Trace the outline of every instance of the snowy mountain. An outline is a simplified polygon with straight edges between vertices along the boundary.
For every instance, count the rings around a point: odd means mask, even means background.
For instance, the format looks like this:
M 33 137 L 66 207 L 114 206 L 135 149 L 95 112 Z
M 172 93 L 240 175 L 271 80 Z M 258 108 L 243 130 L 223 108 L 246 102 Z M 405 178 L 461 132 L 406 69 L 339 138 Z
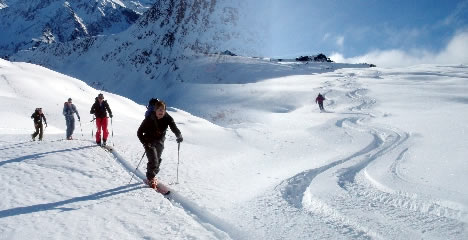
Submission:
M 144 155 L 133 181 L 128 183 L 143 156 L 143 149 L 135 135 L 146 108 L 124 97 L 103 92 L 115 115 L 110 127 L 115 152 L 109 153 L 94 145 L 92 116 L 87 114 L 96 95 L 100 92 L 81 81 L 35 65 L 0 60 L 0 195 L 0 237 L 7 239 L 356 239 L 468 239 L 467 155 L 468 87 L 466 80 L 468 65 L 424 65 L 395 69 L 373 68 L 349 68 L 357 65 L 277 63 L 259 59 L 236 57 L 225 61 L 213 66 L 212 60 L 200 58 L 194 65 L 192 70 L 200 68 L 219 78 L 207 79 L 186 67 L 183 78 L 191 83 L 169 89 L 173 96 L 183 94 L 183 110 L 170 106 L 168 111 L 174 118 L 184 137 L 179 153 L 173 133 L 168 132 L 159 179 L 173 190 L 168 199 L 143 185 L 146 161 Z M 73 98 L 81 117 L 81 124 L 76 127 L 73 141 L 64 141 L 65 121 L 61 114 L 63 103 L 69 97 Z M 32 121 L 29 117 L 36 106 L 44 109 L 48 122 L 43 142 L 31 142 Z M 314 99 L 320 91 L 326 98 L 324 112 L 319 111 Z M 134 89 L 136 96 L 142 89 Z
M 171 85 L 182 81 L 178 70 L 195 60 L 200 56 L 220 52 L 228 49 L 238 54 L 251 56 L 262 49 L 262 38 L 261 31 L 257 32 L 249 14 L 248 1 L 222 0 L 224 1 L 192 0 L 173 1 L 169 0 L 159 0 L 147 11 L 129 28 L 125 31 L 114 35 L 89 37 L 63 43 L 41 45 L 32 51 L 22 51 L 11 57 L 12 60 L 32 62 L 81 79 L 98 88 L 103 88 L 139 101 L 139 95 L 136 96 L 136 88 L 152 89 L 157 92 L 148 92 L 149 95 L 159 94 Z M 214 56 L 212 64 L 217 64 L 224 56 Z
M 152 1 L 146 0 L 142 1 L 116 0 L 99 0 L 95 1 L 83 0 L 68 1 L 60 0 L 39 0 L 17 1 L 11 1 L 0 3 L 3 7 L 0 11 L 0 27 L 2 31 L 0 39 L 0 56 L 9 56 L 19 51 L 37 47 L 42 44 L 61 43 L 78 39 L 92 36 L 113 34 L 118 33 L 126 29 L 137 20 L 140 15 L 149 7 Z
M 8 6 L 4 0 L 0 0 L 0 9 L 2 9 Z

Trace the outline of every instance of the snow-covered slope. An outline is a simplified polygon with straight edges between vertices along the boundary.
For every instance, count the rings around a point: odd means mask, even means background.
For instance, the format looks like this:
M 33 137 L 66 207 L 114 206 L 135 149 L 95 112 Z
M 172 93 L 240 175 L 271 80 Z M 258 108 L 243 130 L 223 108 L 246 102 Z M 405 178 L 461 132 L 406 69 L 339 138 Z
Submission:
M 146 108 L 126 98 L 103 92 L 114 113 L 113 123 L 109 127 L 109 143 L 115 146 L 115 155 L 110 155 L 94 144 L 92 133 L 95 129 L 89 111 L 96 95 L 100 92 L 73 78 L 34 65 L 23 63 L 13 63 L 0 59 L 0 143 L 1 193 L 4 197 L 0 205 L 0 238 L 13 239 L 32 238 L 36 239 L 57 238 L 90 238 L 129 239 L 134 238 L 167 239 L 184 239 L 188 238 L 219 239 L 226 235 L 221 229 L 220 221 L 191 199 L 177 193 L 191 189 L 186 184 L 195 184 L 194 180 L 188 181 L 187 170 L 193 169 L 201 163 L 212 160 L 207 158 L 206 146 L 217 144 L 215 139 L 224 138 L 233 140 L 237 138 L 232 130 L 224 129 L 174 108 L 168 110 L 175 119 L 186 139 L 182 147 L 181 156 L 180 185 L 173 185 L 173 197 L 178 202 L 174 204 L 166 200 L 160 195 L 141 184 L 146 163 L 142 163 L 133 181 L 129 184 L 130 176 L 144 151 L 136 136 L 136 131 L 143 119 Z M 158 175 L 167 184 L 174 183 L 176 179 L 177 147 L 172 133 L 168 133 L 163 157 L 167 168 Z M 65 121 L 61 111 L 68 96 L 72 98 L 81 116 L 81 125 L 77 122 L 73 141 L 65 141 Z M 47 119 L 48 125 L 42 142 L 30 142 L 30 135 L 34 129 L 30 116 L 36 107 L 42 107 Z M 193 148 L 196 136 L 202 134 L 210 139 L 197 141 L 197 147 Z M 209 168 L 196 170 L 200 174 L 207 176 Z M 183 155 L 186 150 L 194 154 Z
M 427 65 L 395 69 L 369 68 L 342 68 L 332 71 L 332 64 L 276 65 L 264 60 L 238 57 L 217 65 L 205 65 L 202 58 L 195 65 L 218 77 L 205 79 L 186 68 L 181 76 L 187 84 L 172 88 L 170 96 L 181 96 L 180 100 L 170 99 L 182 106 L 183 110 L 170 107 L 170 112 L 185 137 L 180 149 L 179 184 L 172 184 L 177 178 L 177 146 L 172 133 L 168 134 L 159 178 L 174 190 L 170 201 L 134 180 L 129 184 L 130 172 L 135 169 L 143 153 L 135 133 L 143 117 L 144 107 L 117 95 L 104 92 L 114 112 L 113 124 L 115 155 L 93 146 L 91 118 L 87 113 L 98 91 L 77 80 L 31 64 L 0 61 L 0 175 L 2 200 L 0 204 L 0 231 L 2 238 L 11 239 L 89 238 L 130 239 L 443 239 L 467 239 L 468 197 L 464 184 L 468 181 L 467 144 L 467 66 L 443 66 Z M 74 141 L 64 141 L 64 120 L 60 114 L 63 101 L 72 96 L 82 116 L 83 132 L 77 127 Z M 29 117 L 35 107 L 43 107 L 49 122 L 44 142 L 29 142 L 33 127 Z M 320 113 L 314 101 L 319 91 L 326 96 L 325 112 Z M 144 158 L 136 177 L 141 182 L 146 162 Z M 208 120 L 192 116 L 192 111 Z M 240 65 L 244 71 L 236 71 Z
M 8 7 L 0 2 L 0 6 L 5 6 L 0 11 L 0 29 L 2 29 L 0 40 L 0 56 L 9 56 L 21 50 L 25 50 L 36 47 L 42 44 L 46 46 L 56 42 L 61 43 L 74 40 L 80 38 L 99 35 L 105 35 L 118 33 L 126 29 L 137 20 L 140 15 L 147 9 L 153 1 L 105 0 L 94 1 L 84 0 L 67 1 L 59 0 L 30 0 L 26 1 L 8 1 Z

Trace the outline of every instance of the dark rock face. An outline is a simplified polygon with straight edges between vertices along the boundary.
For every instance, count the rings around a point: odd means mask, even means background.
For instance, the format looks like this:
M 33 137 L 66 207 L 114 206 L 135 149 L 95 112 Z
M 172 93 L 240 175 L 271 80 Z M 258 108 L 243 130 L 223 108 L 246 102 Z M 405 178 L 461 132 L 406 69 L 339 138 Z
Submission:
M 319 54 L 315 56 L 301 56 L 295 59 L 297 61 L 306 62 L 310 61 L 319 62 L 333 62 L 332 60 L 322 53 Z

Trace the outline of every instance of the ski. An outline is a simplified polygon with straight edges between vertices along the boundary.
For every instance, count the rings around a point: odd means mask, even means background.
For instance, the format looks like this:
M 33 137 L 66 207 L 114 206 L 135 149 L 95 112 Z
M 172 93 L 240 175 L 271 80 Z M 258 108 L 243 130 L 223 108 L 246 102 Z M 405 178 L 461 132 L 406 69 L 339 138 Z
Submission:
M 113 147 L 112 147 L 108 145 L 102 145 L 101 147 L 107 151 L 112 152 L 113 151 Z
M 170 190 L 165 186 L 163 184 L 159 183 L 156 188 L 153 188 L 149 185 L 147 180 L 145 179 L 143 182 L 150 188 L 155 190 L 157 192 L 165 196 L 169 195 L 170 194 Z
M 112 147 L 108 145 L 100 145 L 98 144 L 97 146 L 102 148 L 104 150 L 108 152 L 112 152 L 113 151 L 113 147 Z

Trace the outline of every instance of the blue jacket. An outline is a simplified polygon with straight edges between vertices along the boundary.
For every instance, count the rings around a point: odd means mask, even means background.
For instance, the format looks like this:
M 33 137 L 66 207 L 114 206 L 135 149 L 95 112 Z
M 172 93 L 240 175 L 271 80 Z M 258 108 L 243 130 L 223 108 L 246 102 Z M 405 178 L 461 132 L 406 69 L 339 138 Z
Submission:
M 80 118 L 80 117 L 75 105 L 73 104 L 69 105 L 66 101 L 64 104 L 63 113 L 63 115 L 67 117 L 68 116 L 73 116 L 73 115 L 75 112 L 78 118 L 79 120 Z

